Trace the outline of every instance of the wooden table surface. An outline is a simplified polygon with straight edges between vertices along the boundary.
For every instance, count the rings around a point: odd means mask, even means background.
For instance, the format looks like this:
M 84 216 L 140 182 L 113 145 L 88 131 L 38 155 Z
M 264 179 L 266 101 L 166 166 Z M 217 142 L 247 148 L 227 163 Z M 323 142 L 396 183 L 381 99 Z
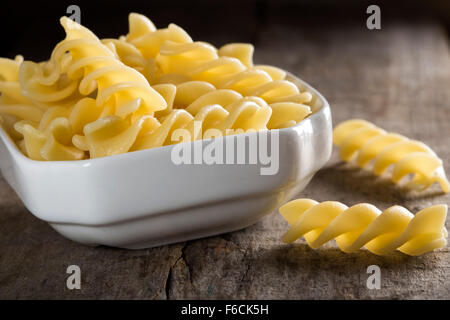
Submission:
M 383 298 L 431 298 L 450 299 L 450 256 L 448 248 L 418 257 L 410 257 L 397 252 L 382 258 L 364 250 L 350 254 L 341 253 L 333 242 L 313 252 L 302 239 L 291 245 L 284 245 L 280 239 L 289 226 L 276 212 L 247 229 L 223 235 L 145 250 L 130 251 L 105 247 L 88 247 L 66 240 L 45 223 L 30 214 L 4 180 L 0 178 L 0 298 L 30 298 L 167 299 L 186 298 L 301 299 L 352 298 L 362 299 Z M 444 29 L 432 20 L 407 20 L 383 24 L 380 31 L 368 31 L 362 19 L 360 25 L 342 25 L 334 27 L 298 26 L 274 19 L 257 27 L 255 62 L 277 65 L 296 74 L 317 88 L 331 103 L 334 123 L 357 117 L 370 120 L 386 129 L 423 141 L 433 148 L 444 161 L 446 171 L 450 173 L 450 68 L 448 40 Z M 350 205 L 362 202 L 370 202 L 383 209 L 395 204 L 402 205 L 414 212 L 432 204 L 450 203 L 450 196 L 441 194 L 438 187 L 421 194 L 404 193 L 386 180 L 375 179 L 369 172 L 342 165 L 337 158 L 335 149 L 332 159 L 313 179 L 301 196 L 319 200 L 338 200 Z M 66 285 L 68 265 L 80 265 L 82 282 L 80 290 L 67 290 Z M 381 290 L 366 289 L 367 267 L 374 264 L 381 268 Z M 239 31 L 230 29 L 230 38 Z

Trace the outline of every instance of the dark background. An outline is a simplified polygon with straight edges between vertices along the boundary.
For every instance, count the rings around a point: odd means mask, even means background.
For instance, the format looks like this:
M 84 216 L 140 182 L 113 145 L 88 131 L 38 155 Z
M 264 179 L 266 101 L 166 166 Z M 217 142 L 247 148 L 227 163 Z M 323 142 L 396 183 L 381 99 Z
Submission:
M 450 18 L 450 1 L 441 0 L 425 1 L 406 1 L 308 0 L 301 1 L 287 0 L 278 1 L 272 0 L 222 0 L 218 1 L 198 0 L 193 1 L 179 0 L 157 1 L 153 0 L 99 1 L 52 1 L 46 0 L 21 3 L 10 1 L 2 3 L 0 15 L 1 45 L 0 56 L 12 58 L 17 54 L 25 55 L 25 59 L 38 60 L 47 60 L 55 44 L 64 37 L 64 32 L 58 21 L 59 17 L 66 14 L 67 7 L 73 3 L 81 7 L 81 22 L 100 37 L 117 37 L 128 32 L 128 13 L 133 11 L 147 15 L 159 29 L 173 22 L 184 28 L 195 40 L 209 41 L 218 46 L 228 42 L 251 42 L 257 46 L 261 40 L 258 29 L 269 24 L 291 25 L 307 29 L 332 29 L 346 24 L 358 28 L 365 28 L 366 9 L 369 4 L 379 4 L 382 12 L 382 26 L 391 22 L 407 20 L 411 23 L 418 19 L 439 19 L 448 30 Z

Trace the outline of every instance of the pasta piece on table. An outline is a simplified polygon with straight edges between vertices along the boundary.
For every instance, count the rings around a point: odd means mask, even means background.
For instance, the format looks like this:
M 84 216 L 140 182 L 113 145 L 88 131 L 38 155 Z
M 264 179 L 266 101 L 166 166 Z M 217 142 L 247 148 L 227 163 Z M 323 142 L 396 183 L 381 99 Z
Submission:
M 364 246 L 371 252 L 378 255 L 384 255 L 397 250 L 409 255 L 416 256 L 446 246 L 447 231 L 445 225 L 447 210 L 447 205 L 434 205 L 420 211 L 414 215 L 405 208 L 400 206 L 393 206 L 385 210 L 381 211 L 371 204 L 363 203 L 348 207 L 340 202 L 328 201 L 320 203 L 310 199 L 299 199 L 288 202 L 278 210 L 283 217 L 291 226 L 287 233 L 282 238 L 284 242 L 291 243 L 303 236 L 310 247 L 316 249 L 334 238 L 338 246 L 341 250 L 348 253 L 356 251 Z
M 387 171 L 388 167 L 393 166 L 393 171 L 390 177 L 394 183 L 398 183 L 407 175 L 412 174 L 413 178 L 406 185 L 407 188 L 419 190 L 423 190 L 429 188 L 433 183 L 437 182 L 445 193 L 450 192 L 450 184 L 446 177 L 443 166 L 442 160 L 426 145 L 419 141 L 409 139 L 401 135 L 393 133 L 389 133 L 367 121 L 358 119 L 354 119 L 345 121 L 336 126 L 333 132 L 333 143 L 339 147 L 339 155 L 343 161 L 349 162 L 355 159 L 358 166 L 362 168 L 373 162 L 373 173 L 378 176 Z

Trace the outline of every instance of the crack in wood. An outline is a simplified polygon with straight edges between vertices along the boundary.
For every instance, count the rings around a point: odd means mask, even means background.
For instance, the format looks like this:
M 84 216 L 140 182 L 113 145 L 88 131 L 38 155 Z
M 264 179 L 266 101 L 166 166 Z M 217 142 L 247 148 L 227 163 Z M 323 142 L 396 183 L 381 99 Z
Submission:
M 187 242 L 183 244 L 183 245 L 180 249 L 180 254 L 175 261 L 170 267 L 167 274 L 164 286 L 165 295 L 167 300 L 171 300 L 171 291 L 173 291 L 174 281 L 173 276 L 174 272 L 173 271 L 177 266 L 180 261 L 184 261 L 184 263 L 186 266 L 188 270 L 189 276 L 189 281 L 192 285 L 191 272 L 191 268 L 186 259 L 185 254 L 185 250 L 188 246 L 188 242 Z

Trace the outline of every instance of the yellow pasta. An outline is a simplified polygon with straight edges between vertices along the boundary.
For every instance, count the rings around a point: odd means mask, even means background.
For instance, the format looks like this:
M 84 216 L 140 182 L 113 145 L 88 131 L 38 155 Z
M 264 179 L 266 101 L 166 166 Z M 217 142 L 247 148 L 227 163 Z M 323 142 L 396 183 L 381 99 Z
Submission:
M 447 210 L 447 205 L 434 205 L 420 211 L 414 215 L 405 208 L 400 206 L 393 206 L 385 210 L 381 211 L 371 204 L 363 203 L 348 207 L 340 202 L 328 201 L 320 203 L 310 199 L 299 199 L 288 202 L 279 209 L 280 213 L 291 227 L 283 237 L 283 242 L 290 243 L 303 236 L 310 247 L 316 249 L 334 238 L 338 246 L 341 250 L 348 253 L 356 251 L 364 246 L 371 252 L 378 255 L 385 255 L 397 249 L 405 254 L 416 256 L 446 246 L 447 231 L 445 225 Z
M 167 41 L 178 43 L 188 43 L 192 42 L 191 37 L 181 28 L 175 24 L 171 24 L 166 28 L 157 30 L 153 23 L 146 17 L 142 15 L 134 13 L 129 14 L 129 32 L 125 38 L 126 41 L 129 42 L 139 49 L 145 58 L 155 58 L 159 52 L 162 45 Z
M 78 149 L 78 148 L 71 146 L 72 133 L 69 121 L 63 117 L 59 117 L 52 120 L 44 132 L 37 129 L 30 123 L 29 123 L 24 120 L 17 122 L 13 127 L 24 136 L 24 142 L 23 147 L 29 157 L 35 160 L 79 160 L 84 158 L 84 151 Z
M 140 51 L 135 47 L 131 44 L 123 40 L 113 39 L 102 39 L 101 42 L 105 45 L 112 51 L 115 53 L 117 59 L 118 59 L 126 65 L 133 68 L 138 71 L 145 76 L 148 82 L 152 81 L 155 77 L 156 70 L 156 66 L 153 62 L 153 60 L 145 59 Z
M 248 68 L 253 67 L 253 56 L 254 48 L 251 44 L 241 43 L 233 43 L 222 46 L 218 51 L 218 56 L 224 56 L 237 58 L 243 64 Z
M 288 101 L 298 103 L 305 103 L 310 102 L 311 98 L 310 92 L 301 93 L 298 87 L 291 82 L 283 79 L 274 80 L 269 73 L 267 68 L 255 67 L 248 67 L 237 58 L 226 56 L 219 56 L 220 49 L 218 50 L 210 44 L 202 42 L 178 43 L 167 41 L 161 47 L 156 62 L 160 69 L 162 75 L 172 74 L 183 75 L 185 79 L 205 81 L 210 83 L 219 89 L 230 89 L 238 92 L 245 96 L 259 96 L 264 99 L 269 103 L 278 102 L 284 102 Z
M 215 48 L 208 44 L 197 42 L 185 44 L 179 44 L 166 42 L 162 47 L 156 61 L 161 68 L 163 74 L 181 74 L 185 76 L 184 82 L 190 79 L 209 83 L 220 89 L 215 93 L 210 93 L 210 96 L 228 95 L 227 92 L 234 91 L 244 96 L 253 97 L 259 97 L 268 102 L 273 110 L 273 118 L 270 122 L 269 129 L 288 127 L 294 125 L 311 113 L 310 107 L 304 104 L 311 100 L 311 95 L 307 92 L 301 93 L 296 85 L 286 80 L 273 80 L 269 73 L 262 69 L 249 69 L 236 58 L 226 57 L 219 57 Z
M 23 96 L 21 92 L 21 88 L 18 81 L 19 73 L 19 68 L 23 60 L 23 56 L 18 56 L 13 60 L 4 58 L 0 58 L 0 91 L 2 94 L 0 97 L 0 105 L 19 103 L 29 104 L 31 102 Z
M 393 169 L 391 177 L 394 183 L 398 183 L 401 179 L 409 174 L 413 174 L 413 179 L 406 184 L 407 188 L 422 190 L 428 188 L 435 182 L 439 183 L 443 191 L 447 194 L 450 190 L 450 185 L 445 174 L 441 159 L 427 146 L 421 142 L 415 140 L 411 140 L 401 135 L 393 133 L 389 133 L 367 121 L 358 119 L 345 121 L 337 126 L 333 132 L 333 137 L 334 143 L 340 148 L 339 152 L 340 158 L 347 162 L 356 158 L 357 165 L 362 168 L 366 166 L 373 160 L 373 171 L 375 175 L 382 175 L 393 164 Z
M 159 76 L 156 82 L 178 84 L 194 80 L 202 80 L 211 84 L 220 89 L 230 89 L 238 92 L 245 96 L 254 96 L 261 95 L 271 102 L 285 104 L 271 105 L 274 110 L 270 129 L 288 127 L 296 124 L 310 113 L 309 107 L 303 104 L 310 102 L 312 97 L 310 93 L 306 92 L 301 93 L 296 85 L 284 79 L 286 75 L 284 71 L 272 66 L 253 66 L 253 46 L 249 44 L 235 43 L 225 45 L 218 49 L 207 43 L 201 42 L 194 42 L 190 39 L 181 37 L 178 41 L 171 41 L 168 37 L 159 47 L 159 52 L 156 59 Z M 157 30 L 151 22 L 144 16 L 131 14 L 130 19 L 130 34 L 138 33 L 147 36 Z M 295 118 L 289 118 L 289 114 L 293 114 Z M 279 117 L 287 119 L 282 122 Z M 138 29 L 142 31 L 136 33 Z
M 80 95 L 87 96 L 96 91 L 97 105 L 111 104 L 115 114 L 122 116 L 127 115 L 141 108 L 143 113 L 149 113 L 166 108 L 166 102 L 148 83 L 143 75 L 131 68 L 124 65 L 107 46 L 103 45 L 97 37 L 87 29 L 64 17 L 60 20 L 66 32 L 66 38 L 57 45 L 53 51 L 49 61 L 41 65 L 26 60 L 21 66 L 19 79 L 21 83 L 23 94 L 30 99 L 45 102 L 56 102 L 70 97 L 78 87 Z M 67 53 L 70 53 L 70 62 L 63 61 Z
M 23 61 L 23 56 L 17 56 L 14 60 L 2 58 L 0 58 L 0 118 L 2 125 L 6 131 L 13 139 L 18 140 L 21 138 L 20 134 L 14 130 L 13 126 L 18 119 L 22 119 L 34 122 L 39 121 L 43 114 L 43 110 L 33 105 L 31 101 L 24 97 L 21 92 L 20 84 L 18 80 L 19 74 L 19 68 Z
M 265 129 L 273 129 L 287 127 L 295 124 L 302 120 L 311 113 L 310 107 L 302 104 L 291 102 L 284 102 L 274 103 L 270 105 L 263 99 L 255 96 L 249 96 L 245 97 L 233 90 L 227 89 L 223 89 L 215 90 L 215 87 L 209 83 L 204 81 L 189 81 L 178 85 L 174 101 L 176 108 L 184 108 L 195 116 L 199 110 L 203 107 L 214 104 L 218 104 L 228 111 L 235 108 L 236 104 L 239 104 L 245 101 L 251 101 L 255 103 L 263 109 L 271 109 L 271 111 L 266 110 L 266 114 L 270 112 L 270 120 L 263 125 L 257 124 L 254 129 L 264 128 Z
M 161 126 L 154 130 L 144 134 L 136 140 L 136 142 L 132 149 L 137 150 L 151 148 L 174 143 L 171 137 L 173 132 L 178 129 L 185 129 L 189 136 L 189 141 L 203 139 L 202 133 L 212 135 L 215 137 L 238 133 L 242 133 L 251 130 L 260 130 L 267 129 L 267 124 L 271 115 L 271 108 L 266 105 L 260 106 L 257 103 L 246 98 L 242 98 L 224 107 L 218 104 L 208 104 L 201 106 L 199 110 L 195 112 L 195 117 L 191 113 L 183 109 L 175 109 L 167 116 L 163 118 Z
M 285 79 L 286 72 L 273 66 L 252 64 L 254 48 L 251 44 L 236 43 L 228 44 L 218 49 L 206 42 L 194 42 L 184 30 L 174 24 L 158 30 L 151 21 L 143 15 L 131 13 L 129 17 L 129 33 L 116 39 L 112 38 L 100 39 L 88 29 L 65 17 L 60 19 L 67 36 L 55 46 L 48 61 L 39 62 L 25 61 L 19 55 L 15 60 L 0 59 L 0 123 L 25 155 L 34 160 L 76 160 L 109 156 L 127 152 L 163 146 L 179 142 L 171 136 L 180 128 L 190 134 L 190 141 L 206 138 L 255 130 L 279 129 L 294 125 L 311 114 L 310 102 L 313 96 L 307 92 L 301 92 L 295 84 Z

